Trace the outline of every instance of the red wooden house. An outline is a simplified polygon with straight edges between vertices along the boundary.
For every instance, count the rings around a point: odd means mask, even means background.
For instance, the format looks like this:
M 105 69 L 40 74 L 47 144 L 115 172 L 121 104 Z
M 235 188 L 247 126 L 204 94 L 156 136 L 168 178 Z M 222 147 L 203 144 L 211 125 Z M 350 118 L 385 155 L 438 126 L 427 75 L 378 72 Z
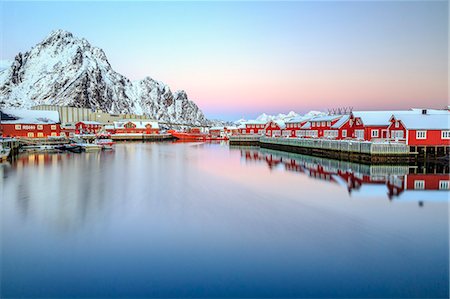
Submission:
M 321 116 L 315 117 L 311 119 L 300 128 L 299 132 L 297 132 L 297 137 L 316 138 L 320 138 L 325 137 L 334 139 L 334 133 L 337 137 L 337 130 L 333 129 L 332 131 L 332 126 L 336 124 L 342 117 L 342 115 L 328 115 L 326 116 Z
M 283 130 L 282 135 L 286 137 L 301 137 L 301 128 L 308 122 L 309 118 L 304 118 L 306 117 L 299 116 L 285 122 L 286 128 Z
M 242 124 L 241 125 L 239 128 L 239 133 L 242 134 L 260 135 L 264 135 L 264 130 L 266 123 L 261 121 L 253 120 L 252 121 L 248 121 Z
M 332 125 L 329 131 L 324 131 L 324 137 L 338 140 L 349 139 L 355 139 L 364 140 L 364 126 L 362 121 L 360 117 L 356 117 L 351 113 L 348 115 L 344 115 L 336 122 Z
M 78 134 L 97 134 L 103 127 L 104 126 L 100 123 L 95 121 L 80 121 L 75 124 L 75 133 Z
M 56 111 L 32 110 L 3 109 L 0 111 L 1 119 L 0 126 L 2 127 L 3 137 L 14 137 L 43 138 L 60 136 L 61 131 L 60 126 L 59 113 Z
M 157 121 L 147 120 L 139 120 L 124 119 L 122 120 L 114 122 L 113 126 L 108 126 L 106 129 L 109 133 L 114 134 L 159 134 L 159 125 Z
M 407 142 L 405 143 L 412 146 L 450 146 L 450 114 L 396 114 L 391 117 L 389 126 L 388 127 L 388 135 L 391 140 Z
M 416 115 L 406 114 L 398 114 L 391 117 L 388 129 L 390 138 L 399 141 L 405 141 L 407 145 L 418 146 L 450 146 L 450 114 L 420 114 Z
M 282 121 L 268 121 L 264 127 L 264 131 L 266 136 L 271 137 L 280 137 L 282 136 L 282 132 L 286 127 L 285 123 Z

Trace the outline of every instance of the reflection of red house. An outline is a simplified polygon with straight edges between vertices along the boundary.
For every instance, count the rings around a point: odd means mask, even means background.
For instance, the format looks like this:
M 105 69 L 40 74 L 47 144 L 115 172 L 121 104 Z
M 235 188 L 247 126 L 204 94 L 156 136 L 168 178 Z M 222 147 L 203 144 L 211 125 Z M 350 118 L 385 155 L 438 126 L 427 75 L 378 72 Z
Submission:
M 410 174 L 405 176 L 405 182 L 406 180 L 405 186 L 407 190 L 450 190 L 450 175 L 446 174 Z
M 59 120 L 59 113 L 56 111 L 28 110 L 2 109 L 0 126 L 4 137 L 18 137 L 39 138 L 43 138 L 60 136 L 61 130 Z
M 78 134 L 96 134 L 101 130 L 103 126 L 101 123 L 93 121 L 80 121 L 75 124 L 75 133 Z

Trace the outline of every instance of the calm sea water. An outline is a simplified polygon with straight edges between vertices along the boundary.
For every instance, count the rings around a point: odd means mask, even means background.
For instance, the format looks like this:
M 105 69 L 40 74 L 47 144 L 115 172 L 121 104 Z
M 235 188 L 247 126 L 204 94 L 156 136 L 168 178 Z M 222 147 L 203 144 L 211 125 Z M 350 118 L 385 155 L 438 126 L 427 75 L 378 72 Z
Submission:
M 307 157 L 297 157 L 255 149 L 230 149 L 227 145 L 192 143 L 149 143 L 117 144 L 115 151 L 77 154 L 28 154 L 9 164 L 2 164 L 1 191 L 1 297 L 254 297 L 448 297 L 449 265 L 448 191 L 414 191 L 399 189 L 390 192 L 388 183 L 383 175 L 387 170 L 355 165 L 337 165 L 335 161 L 322 161 L 323 165 Z M 393 183 L 404 180 L 406 176 L 389 177 Z M 364 184 L 364 174 L 372 174 L 370 182 Z M 403 168 L 388 170 L 402 173 Z

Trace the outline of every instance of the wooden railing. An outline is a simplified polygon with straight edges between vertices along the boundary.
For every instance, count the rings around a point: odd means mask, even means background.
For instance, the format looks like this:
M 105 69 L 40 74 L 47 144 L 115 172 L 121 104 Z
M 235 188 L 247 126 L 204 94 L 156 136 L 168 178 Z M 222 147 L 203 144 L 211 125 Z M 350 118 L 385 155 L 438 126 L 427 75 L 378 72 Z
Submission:
M 294 146 L 309 148 L 329 150 L 357 153 L 382 155 L 403 154 L 409 154 L 409 146 L 401 143 L 385 142 L 375 143 L 367 141 L 349 140 L 334 140 L 318 139 L 296 138 L 283 138 L 261 137 L 259 142 L 264 143 Z

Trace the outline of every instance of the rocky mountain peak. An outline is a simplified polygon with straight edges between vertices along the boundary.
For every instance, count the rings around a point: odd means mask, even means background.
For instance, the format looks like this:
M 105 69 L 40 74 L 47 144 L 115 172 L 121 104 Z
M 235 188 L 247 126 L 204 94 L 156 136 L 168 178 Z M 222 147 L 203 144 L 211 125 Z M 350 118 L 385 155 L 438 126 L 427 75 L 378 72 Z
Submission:
M 28 108 L 32 106 L 41 104 L 62 105 L 99 109 L 112 113 L 126 113 L 145 114 L 153 118 L 176 123 L 205 124 L 209 122 L 195 103 L 189 100 L 185 91 L 180 91 L 173 93 L 167 85 L 149 77 L 133 82 L 113 70 L 103 50 L 92 45 L 85 39 L 76 37 L 70 32 L 63 30 L 55 30 L 42 41 L 25 54 L 18 53 L 10 66 L 0 72 L 0 108 L 7 107 L 15 107 Z

